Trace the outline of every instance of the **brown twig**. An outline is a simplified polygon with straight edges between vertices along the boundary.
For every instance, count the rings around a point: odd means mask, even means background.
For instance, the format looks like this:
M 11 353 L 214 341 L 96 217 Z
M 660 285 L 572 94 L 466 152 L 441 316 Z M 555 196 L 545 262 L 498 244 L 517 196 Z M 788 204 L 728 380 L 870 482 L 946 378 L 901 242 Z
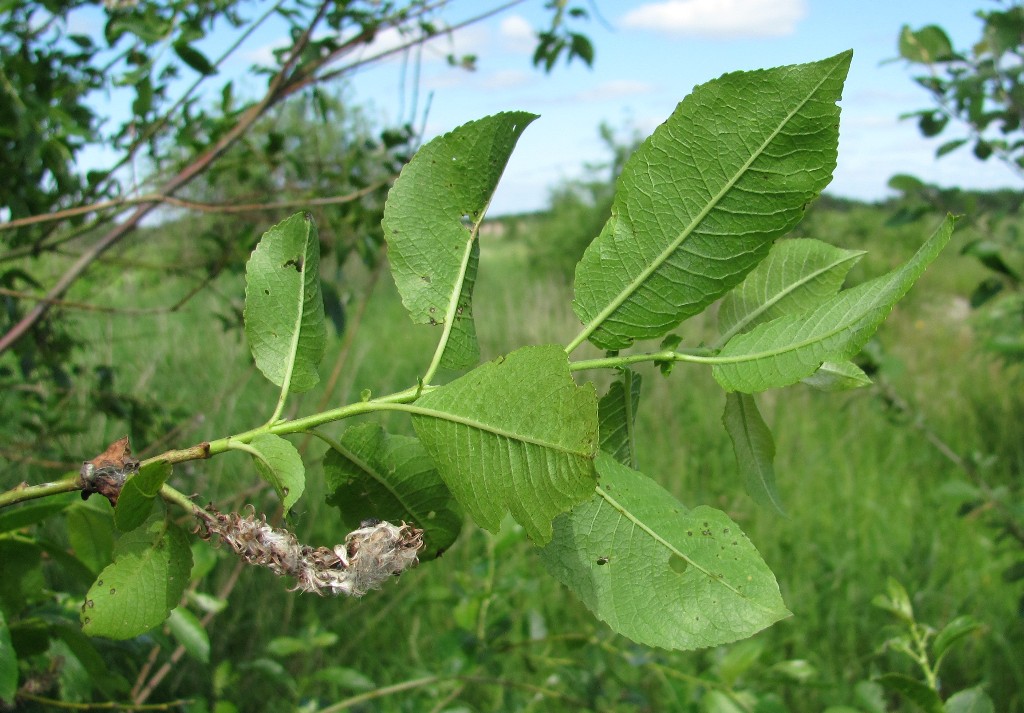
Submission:
M 216 213 L 229 214 L 259 211 L 271 211 L 283 208 L 307 206 L 318 206 L 342 204 L 356 200 L 390 183 L 393 176 L 348 194 L 316 198 L 300 198 L 270 202 L 241 204 L 211 203 L 186 200 L 159 192 L 145 194 L 138 196 L 104 201 L 46 214 L 30 216 L 0 224 L 0 231 L 10 230 L 36 224 L 61 220 L 107 209 L 154 204 L 164 204 L 204 213 Z
M 181 699 L 164 703 L 143 705 L 113 702 L 95 703 L 76 703 L 47 698 L 33 694 L 18 692 L 17 699 L 35 702 L 59 709 L 76 710 L 106 710 L 129 711 L 166 711 L 176 709 L 193 703 L 194 699 Z

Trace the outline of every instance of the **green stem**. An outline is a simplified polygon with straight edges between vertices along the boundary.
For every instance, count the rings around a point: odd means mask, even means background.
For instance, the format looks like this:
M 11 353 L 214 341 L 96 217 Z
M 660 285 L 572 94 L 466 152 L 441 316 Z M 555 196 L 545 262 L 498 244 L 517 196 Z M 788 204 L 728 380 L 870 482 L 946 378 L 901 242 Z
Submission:
M 210 442 L 208 446 L 209 455 L 216 455 L 232 448 L 239 443 L 246 444 L 259 434 L 266 433 L 281 435 L 309 432 L 317 426 L 355 416 L 382 410 L 395 410 L 393 406 L 408 403 L 436 387 L 418 385 L 400 392 L 376 399 L 351 404 L 290 421 L 283 421 L 270 425 L 266 425 Z
M 711 364 L 720 363 L 720 359 L 714 356 L 712 350 L 703 349 L 682 352 L 667 350 L 657 352 L 600 358 L 570 362 L 570 370 L 574 372 L 588 370 L 618 368 L 638 363 L 649 362 L 665 362 L 672 361 Z
M 80 490 L 82 486 L 77 473 L 63 480 L 31 486 L 27 485 L 18 486 L 8 491 L 0 493 L 0 508 L 35 499 Z
M 169 485 L 164 484 L 160 490 L 160 495 L 164 500 L 181 508 L 191 515 L 202 509 L 187 496 Z

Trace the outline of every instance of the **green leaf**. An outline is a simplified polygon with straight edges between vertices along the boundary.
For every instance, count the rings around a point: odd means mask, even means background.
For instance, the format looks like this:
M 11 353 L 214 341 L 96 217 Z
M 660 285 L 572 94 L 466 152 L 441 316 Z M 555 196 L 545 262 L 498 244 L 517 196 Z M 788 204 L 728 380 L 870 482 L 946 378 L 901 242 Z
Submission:
M 183 646 L 187 654 L 193 658 L 203 663 L 209 663 L 210 643 L 208 634 L 201 622 L 192 612 L 179 605 L 170 612 L 167 622 L 171 634 L 179 644 Z
M 868 340 L 895 304 L 912 286 L 949 240 L 955 220 L 950 215 L 917 253 L 903 266 L 885 275 L 842 292 L 815 308 L 803 313 L 783 316 L 732 338 L 721 351 L 713 368 L 714 378 L 728 391 L 754 392 L 788 385 L 814 373 L 825 361 L 843 361 L 855 355 Z
M 0 533 L 18 530 L 29 527 L 65 510 L 70 505 L 75 502 L 76 496 L 70 497 L 55 496 L 40 502 L 32 502 L 16 507 L 7 509 L 0 513 Z
M 938 663 L 956 642 L 976 631 L 983 626 L 971 616 L 963 615 L 952 620 L 937 634 L 932 645 L 934 660 Z
M 639 643 L 670 649 L 691 649 L 714 646 L 748 637 L 788 615 L 774 576 L 739 527 L 720 511 L 704 506 L 688 510 L 651 479 L 618 463 L 605 453 L 597 456 L 598 494 L 555 520 L 554 538 L 540 553 L 549 572 L 578 595 L 587 607 L 613 630 Z
M 375 518 L 394 523 L 405 521 L 424 529 L 425 552 L 427 558 L 435 556 L 450 546 L 456 539 L 462 526 L 463 516 L 451 493 L 438 474 L 430 457 L 416 438 L 389 434 L 377 424 L 366 423 L 348 428 L 341 437 L 338 450 L 328 449 L 323 461 L 324 475 L 328 493 L 327 502 L 338 507 L 345 525 L 350 530 L 358 528 L 364 519 Z
M 216 69 L 204 55 L 186 42 L 181 41 L 173 44 L 174 51 L 183 62 L 196 71 L 205 76 L 209 76 L 217 73 Z
M 5 703 L 13 706 L 18 686 L 18 667 L 17 656 L 12 643 L 9 629 L 3 611 L 0 609 L 0 703 Z
M 916 31 L 911 30 L 909 26 L 904 25 L 901 30 L 898 44 L 900 56 L 911 62 L 922 64 L 928 64 L 953 59 L 955 55 L 950 39 L 943 29 L 936 25 L 927 25 Z
M 86 595 L 81 616 L 84 633 L 114 639 L 129 639 L 146 632 L 163 622 L 179 601 L 189 580 L 191 557 L 187 536 L 179 527 L 162 520 L 154 520 L 148 526 L 140 527 L 122 536 L 117 545 L 114 562 L 104 569 Z
M 836 362 L 826 361 L 812 375 L 802 378 L 801 382 L 821 391 L 828 392 L 838 392 L 868 386 L 873 383 L 871 379 L 859 366 L 849 361 Z
M 364 674 L 354 669 L 340 666 L 330 666 L 318 670 L 311 676 L 311 680 L 326 683 L 353 691 L 369 691 L 377 688 L 375 682 Z
M 264 375 L 286 393 L 307 391 L 319 382 L 317 367 L 324 354 L 326 346 L 326 333 L 323 302 L 320 290 L 318 232 L 310 214 L 298 213 L 275 226 L 264 234 L 246 265 L 245 330 L 257 366 Z
M 963 690 L 952 695 L 945 703 L 944 707 L 945 713 L 994 713 L 995 709 L 993 701 L 980 686 Z
M 937 692 L 923 683 L 906 675 L 893 673 L 887 673 L 874 679 L 888 691 L 898 693 L 911 701 L 927 713 L 944 713 L 944 708 L 941 700 Z
M 79 503 L 69 508 L 66 517 L 69 541 L 76 557 L 95 574 L 111 562 L 113 554 L 113 533 L 112 510 L 105 499 L 94 498 L 86 503 Z
M 259 452 L 259 456 L 254 456 L 254 463 L 261 477 L 274 487 L 282 502 L 286 514 L 302 495 L 305 487 L 305 472 L 301 457 L 298 451 L 290 442 L 279 436 L 267 432 L 252 438 L 249 446 Z
M 621 463 L 631 467 L 636 467 L 634 428 L 641 390 L 641 375 L 630 369 L 622 369 L 619 379 L 612 382 L 607 393 L 601 398 L 598 405 L 600 440 L 600 448 Z
M 696 88 L 626 162 L 616 190 L 611 217 L 596 240 L 589 246 L 576 269 L 574 310 L 586 326 L 582 334 L 604 350 L 623 349 L 638 339 L 659 337 L 727 292 L 765 256 L 773 240 L 791 229 L 801 219 L 806 205 L 827 185 L 835 168 L 840 96 L 852 55 L 849 51 L 819 62 L 727 75 Z
M 752 395 L 734 392 L 727 394 L 723 422 L 732 441 L 739 469 L 744 479 L 747 491 L 754 501 L 763 507 L 771 509 L 781 515 L 785 514 L 776 488 L 773 462 L 775 454 L 774 441 L 770 430 L 762 418 Z
M 441 476 L 458 501 L 480 526 L 495 533 L 505 512 L 509 510 L 533 541 L 542 544 L 551 538 L 551 518 L 591 495 L 594 485 L 592 462 L 598 447 L 597 397 L 592 385 L 577 386 L 570 375 L 567 354 L 557 345 L 523 347 L 503 358 L 488 362 L 446 385 L 423 395 L 412 408 L 414 428 Z
M 480 358 L 473 319 L 472 294 L 476 278 L 479 254 L 479 228 L 498 182 L 516 142 L 526 127 L 537 116 L 524 112 L 506 112 L 468 123 L 426 144 L 403 170 L 389 193 L 382 223 L 388 245 L 388 257 L 394 279 L 411 318 L 417 324 L 440 325 L 451 332 L 441 337 L 444 349 L 440 364 L 444 368 L 458 369 L 476 365 Z
M 719 312 L 719 329 L 722 334 L 721 343 L 725 343 L 735 334 L 745 332 L 757 325 L 787 314 L 806 311 L 821 304 L 839 291 L 848 272 L 866 252 L 843 250 L 816 240 L 806 239 L 781 240 L 773 245 L 766 259 L 747 275 L 746 279 L 723 299 Z
M 160 489 L 172 472 L 172 464 L 162 461 L 158 461 L 141 468 L 139 472 L 128 479 L 123 486 L 114 511 L 114 521 L 119 530 L 126 532 L 134 529 L 144 523 L 151 513 L 153 502 Z

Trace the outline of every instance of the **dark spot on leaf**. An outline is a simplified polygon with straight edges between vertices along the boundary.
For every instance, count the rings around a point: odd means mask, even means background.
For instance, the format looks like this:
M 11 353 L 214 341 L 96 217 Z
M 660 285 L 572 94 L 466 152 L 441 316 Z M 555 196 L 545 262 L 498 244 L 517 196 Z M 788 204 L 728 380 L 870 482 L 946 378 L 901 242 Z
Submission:
M 109 592 L 112 596 L 116 594 L 116 588 L 112 588 L 114 587 L 110 588 Z
M 673 554 L 670 558 L 668 567 L 678 574 L 682 574 L 688 569 L 688 564 L 686 560 L 677 554 Z
M 705 529 L 707 530 L 702 530 L 702 534 L 706 536 L 712 536 L 713 532 L 709 529 Z
M 297 271 L 295 272 L 301 273 L 303 268 L 303 261 L 302 257 L 298 257 L 289 260 L 284 263 L 283 268 L 292 267 Z
M 270 290 L 265 288 L 264 290 L 264 294 L 268 296 L 271 294 Z
M 98 579 L 96 583 L 97 586 L 101 586 L 103 585 L 103 581 L 102 579 Z
M 91 618 L 89 617 L 84 617 L 83 622 L 84 624 L 88 624 L 91 622 Z
M 693 535 L 693 531 L 691 530 L 687 530 L 687 536 L 691 536 Z
M 607 564 L 609 561 L 609 557 L 605 556 L 597 557 L 596 564 L 600 566 Z
M 423 275 L 422 277 L 421 275 L 421 280 L 428 284 L 431 283 L 431 277 L 428 275 Z
M 283 487 L 282 489 L 282 493 L 285 497 L 286 496 L 289 494 L 289 488 L 285 487 Z
M 432 306 L 428 309 L 428 312 L 432 314 L 433 313 L 436 311 L 436 308 Z

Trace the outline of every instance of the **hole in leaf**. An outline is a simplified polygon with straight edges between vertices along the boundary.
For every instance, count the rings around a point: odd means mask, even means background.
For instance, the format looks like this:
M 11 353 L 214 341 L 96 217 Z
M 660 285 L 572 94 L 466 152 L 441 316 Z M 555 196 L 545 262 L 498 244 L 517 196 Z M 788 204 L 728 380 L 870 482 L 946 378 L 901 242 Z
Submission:
M 678 574 L 683 574 L 688 568 L 688 563 L 684 558 L 674 553 L 670 558 L 668 567 Z
M 115 595 L 116 593 L 116 588 L 111 588 L 109 591 L 110 595 Z

